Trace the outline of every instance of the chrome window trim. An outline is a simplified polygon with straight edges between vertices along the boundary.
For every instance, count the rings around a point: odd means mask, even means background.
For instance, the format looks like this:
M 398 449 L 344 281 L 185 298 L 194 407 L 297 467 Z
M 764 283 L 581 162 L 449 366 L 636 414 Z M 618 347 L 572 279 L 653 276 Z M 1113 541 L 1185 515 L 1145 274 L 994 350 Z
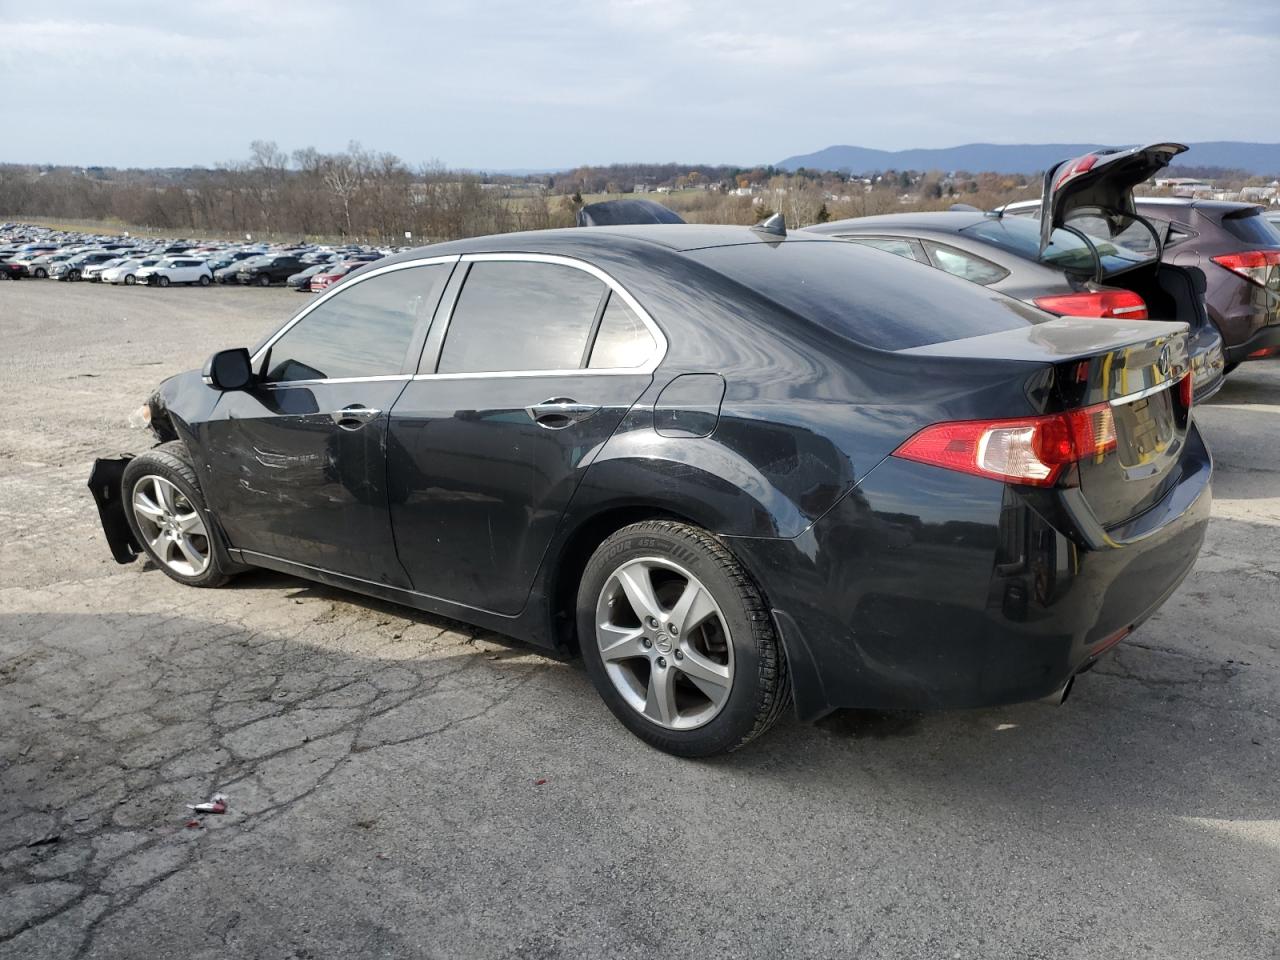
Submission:
M 582 270 L 604 283 L 612 292 L 618 294 L 641 321 L 654 339 L 655 347 L 648 362 L 634 367 L 598 368 L 581 367 L 561 369 L 509 370 L 448 373 L 417 373 L 412 380 L 450 380 L 492 378 L 522 378 L 564 376 L 590 376 L 651 375 L 665 358 L 669 344 L 665 335 L 647 311 L 625 287 L 607 272 L 591 263 L 565 255 L 530 253 L 474 253 L 461 255 L 461 262 L 528 262 L 560 265 Z M 443 331 L 440 350 L 442 354 L 457 305 L 465 288 L 465 284 L 451 305 L 448 315 L 443 320 Z
M 352 286 L 378 276 L 404 269 L 433 264 L 457 263 L 461 257 L 456 254 L 451 255 L 428 257 L 384 265 L 352 279 L 349 283 L 340 283 L 332 286 L 288 321 L 267 340 L 251 357 L 251 365 L 256 368 L 267 351 L 286 333 L 309 314 L 338 293 L 348 290 Z M 407 380 L 412 377 L 408 373 L 357 378 L 338 378 L 295 381 L 263 385 L 272 388 L 282 388 L 320 384 L 362 382 L 386 380 Z

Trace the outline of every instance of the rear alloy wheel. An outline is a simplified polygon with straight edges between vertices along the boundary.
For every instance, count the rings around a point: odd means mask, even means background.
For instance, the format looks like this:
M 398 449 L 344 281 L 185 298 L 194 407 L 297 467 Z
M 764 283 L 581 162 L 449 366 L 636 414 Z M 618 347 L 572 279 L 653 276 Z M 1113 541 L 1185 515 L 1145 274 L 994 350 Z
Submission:
M 125 470 L 122 484 L 127 516 L 136 539 L 149 557 L 164 573 L 181 583 L 194 586 L 219 586 L 227 580 L 232 567 L 220 558 L 211 521 L 206 511 L 197 478 L 184 445 L 177 441 L 161 445 L 131 460 Z
M 589 675 L 611 710 L 627 727 L 651 745 L 676 755 L 697 757 L 735 749 L 770 728 L 790 699 L 785 659 L 759 590 L 723 544 L 704 530 L 674 521 L 648 521 L 619 530 L 599 547 L 585 569 L 578 597 L 578 637 Z
M 136 276 L 132 274 L 127 274 L 122 281 L 126 285 L 136 285 Z
M 155 278 L 158 286 L 161 287 L 168 287 L 170 284 L 170 279 L 164 275 L 159 275 Z
M 271 280 L 269 276 L 264 274 L 259 276 L 258 283 L 260 286 L 267 287 L 271 285 Z

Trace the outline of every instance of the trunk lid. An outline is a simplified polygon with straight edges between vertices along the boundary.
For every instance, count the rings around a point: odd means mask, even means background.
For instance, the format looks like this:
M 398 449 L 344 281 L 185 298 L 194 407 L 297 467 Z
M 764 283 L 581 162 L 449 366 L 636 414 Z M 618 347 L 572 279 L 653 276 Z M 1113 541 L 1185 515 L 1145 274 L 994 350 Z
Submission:
M 1189 149 L 1186 145 L 1175 143 L 1159 143 L 1130 149 L 1098 151 L 1057 164 L 1045 172 L 1040 214 L 1041 252 L 1048 248 L 1053 230 L 1065 226 L 1072 217 L 1087 210 L 1099 212 L 1103 218 L 1114 221 L 1104 236 L 1114 237 L 1126 230 L 1138 216 L 1134 205 L 1133 188 L 1167 166 L 1173 158 Z
M 1028 399 L 1039 414 L 1052 414 L 1093 408 L 1093 422 L 1100 433 L 1114 432 L 1114 442 L 1077 462 L 1059 483 L 1077 487 L 1102 528 L 1117 527 L 1157 504 L 1180 478 L 1190 421 L 1190 392 L 1180 382 L 1191 370 L 1186 324 L 1165 322 L 1063 318 L 1013 330 L 914 348 L 902 352 L 928 356 L 1029 361 L 1040 364 L 1025 382 Z

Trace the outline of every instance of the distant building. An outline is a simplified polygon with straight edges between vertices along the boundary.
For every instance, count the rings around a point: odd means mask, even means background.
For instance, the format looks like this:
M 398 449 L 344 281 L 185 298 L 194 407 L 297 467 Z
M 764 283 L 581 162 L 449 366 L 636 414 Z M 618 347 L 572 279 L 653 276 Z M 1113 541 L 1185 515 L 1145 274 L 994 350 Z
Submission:
M 639 183 L 634 186 L 633 192 L 638 194 L 651 192 L 651 186 L 648 184 Z

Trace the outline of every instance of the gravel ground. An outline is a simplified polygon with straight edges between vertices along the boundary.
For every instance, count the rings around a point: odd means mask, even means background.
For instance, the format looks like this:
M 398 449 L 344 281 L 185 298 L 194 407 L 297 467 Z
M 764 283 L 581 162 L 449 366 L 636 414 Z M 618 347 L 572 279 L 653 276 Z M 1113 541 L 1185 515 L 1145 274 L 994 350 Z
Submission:
M 777 956 L 968 958 L 1259 958 L 1280 956 L 1280 796 L 1277 784 L 1280 570 L 1280 363 L 1247 364 L 1198 416 L 1217 458 L 1215 515 L 1196 570 L 1161 612 L 1078 685 L 1068 703 L 926 716 L 841 713 L 813 727 L 787 721 L 743 752 L 709 762 L 678 761 L 648 749 L 612 720 L 580 669 L 462 626 L 273 574 L 253 573 L 218 591 L 186 590 L 142 563 L 122 568 L 111 561 L 84 483 L 91 458 L 148 445 L 124 419 L 167 373 L 199 365 L 214 348 L 248 344 L 304 302 L 286 290 L 116 289 L 33 281 L 0 285 L 0 380 L 7 409 L 0 432 L 0 957 L 224 958 Z M 230 796 L 230 813 L 185 830 L 186 806 L 221 790 Z

